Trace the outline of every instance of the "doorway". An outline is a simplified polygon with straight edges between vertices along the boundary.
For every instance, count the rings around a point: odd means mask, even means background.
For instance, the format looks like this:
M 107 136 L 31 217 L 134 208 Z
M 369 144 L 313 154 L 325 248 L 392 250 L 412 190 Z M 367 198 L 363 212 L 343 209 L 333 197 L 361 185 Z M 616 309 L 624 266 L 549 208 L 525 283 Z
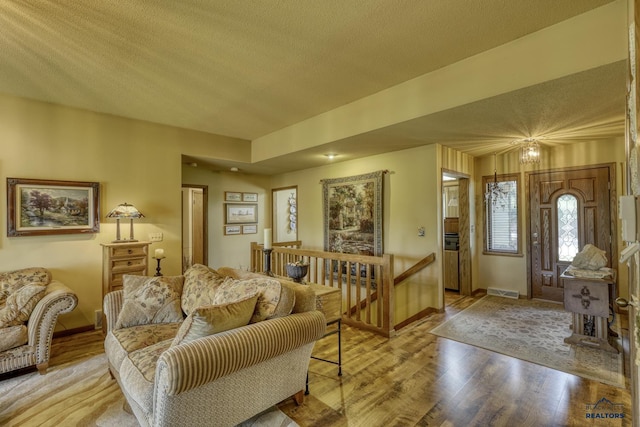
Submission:
M 205 185 L 195 185 L 183 184 L 182 189 L 182 235 L 183 257 L 182 266 L 183 272 L 194 264 L 208 265 L 208 216 L 207 212 L 208 200 L 208 187 Z
M 615 181 L 615 170 L 612 164 L 578 168 L 570 168 L 527 173 L 527 197 L 529 204 L 527 229 L 529 254 L 529 290 L 531 297 L 563 302 L 563 288 L 559 277 L 571 263 L 575 255 L 587 244 L 591 244 L 606 252 L 609 268 L 612 262 L 612 247 L 616 247 L 615 225 L 612 221 L 612 186 Z
M 468 176 L 452 171 L 442 170 L 442 199 L 441 216 L 443 220 L 442 227 L 443 256 L 441 265 L 443 277 L 444 289 L 456 292 L 461 296 L 471 295 L 471 229 L 470 206 L 470 181 Z

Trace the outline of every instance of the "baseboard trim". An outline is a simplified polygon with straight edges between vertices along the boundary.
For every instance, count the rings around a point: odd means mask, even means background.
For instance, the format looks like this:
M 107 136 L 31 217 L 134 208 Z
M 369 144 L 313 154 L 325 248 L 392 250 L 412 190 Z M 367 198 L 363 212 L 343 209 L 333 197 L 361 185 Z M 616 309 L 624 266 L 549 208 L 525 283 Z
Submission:
M 87 325 L 85 326 L 54 332 L 53 334 L 53 338 L 59 338 L 77 334 L 80 333 L 96 330 L 94 325 Z
M 405 320 L 395 325 L 395 330 L 397 331 L 413 323 L 418 320 L 422 319 L 436 313 L 442 312 L 436 308 L 428 307 Z

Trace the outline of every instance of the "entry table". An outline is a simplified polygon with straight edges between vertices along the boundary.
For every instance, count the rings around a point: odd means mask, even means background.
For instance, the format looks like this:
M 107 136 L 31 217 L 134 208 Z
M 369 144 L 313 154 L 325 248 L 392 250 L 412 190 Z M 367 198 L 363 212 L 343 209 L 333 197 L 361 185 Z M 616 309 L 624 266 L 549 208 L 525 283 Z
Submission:
M 564 273 L 559 277 L 563 281 L 564 293 L 564 306 L 566 311 L 572 312 L 572 335 L 564 339 L 564 343 L 582 345 L 594 347 L 618 354 L 618 350 L 609 343 L 609 333 L 608 322 L 610 306 L 616 295 L 616 275 L 614 270 L 611 278 L 588 278 L 572 276 Z M 584 315 L 594 316 L 594 334 L 590 336 L 585 329 Z

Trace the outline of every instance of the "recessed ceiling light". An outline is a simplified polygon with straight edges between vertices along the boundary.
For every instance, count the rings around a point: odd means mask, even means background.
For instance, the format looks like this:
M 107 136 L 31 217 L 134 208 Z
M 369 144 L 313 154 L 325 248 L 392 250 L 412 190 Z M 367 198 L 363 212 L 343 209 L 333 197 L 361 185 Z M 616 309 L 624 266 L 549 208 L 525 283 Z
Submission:
M 240 170 L 236 167 L 232 167 L 231 166 L 230 171 L 234 172 L 238 172 Z
M 332 153 L 327 153 L 329 154 L 325 154 L 325 158 L 326 157 L 331 160 L 332 159 L 333 159 L 338 156 L 336 155 L 338 154 Z

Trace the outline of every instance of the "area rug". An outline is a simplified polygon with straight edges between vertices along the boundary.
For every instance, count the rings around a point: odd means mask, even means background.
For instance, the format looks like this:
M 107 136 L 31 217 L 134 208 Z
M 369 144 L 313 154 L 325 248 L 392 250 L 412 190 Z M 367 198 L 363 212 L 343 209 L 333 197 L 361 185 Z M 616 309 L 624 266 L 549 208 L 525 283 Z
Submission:
M 30 427 L 41 426 L 74 426 L 139 427 L 136 418 L 123 410 L 124 398 L 116 382 L 108 375 L 106 356 L 102 354 L 88 355 L 77 361 L 51 366 L 46 375 L 40 375 L 36 371 L 0 380 L 0 426 L 26 426 Z M 299 427 L 296 423 L 275 406 L 238 425 L 240 427 Z
M 474 304 L 429 332 L 433 334 L 464 343 L 589 379 L 624 388 L 625 384 L 623 355 L 583 346 L 565 344 L 563 339 L 571 335 L 571 313 L 565 311 L 561 304 L 535 300 L 513 299 L 494 296 L 485 296 Z M 615 345 L 620 349 L 621 345 L 618 341 Z M 619 333 L 619 327 L 612 327 Z

